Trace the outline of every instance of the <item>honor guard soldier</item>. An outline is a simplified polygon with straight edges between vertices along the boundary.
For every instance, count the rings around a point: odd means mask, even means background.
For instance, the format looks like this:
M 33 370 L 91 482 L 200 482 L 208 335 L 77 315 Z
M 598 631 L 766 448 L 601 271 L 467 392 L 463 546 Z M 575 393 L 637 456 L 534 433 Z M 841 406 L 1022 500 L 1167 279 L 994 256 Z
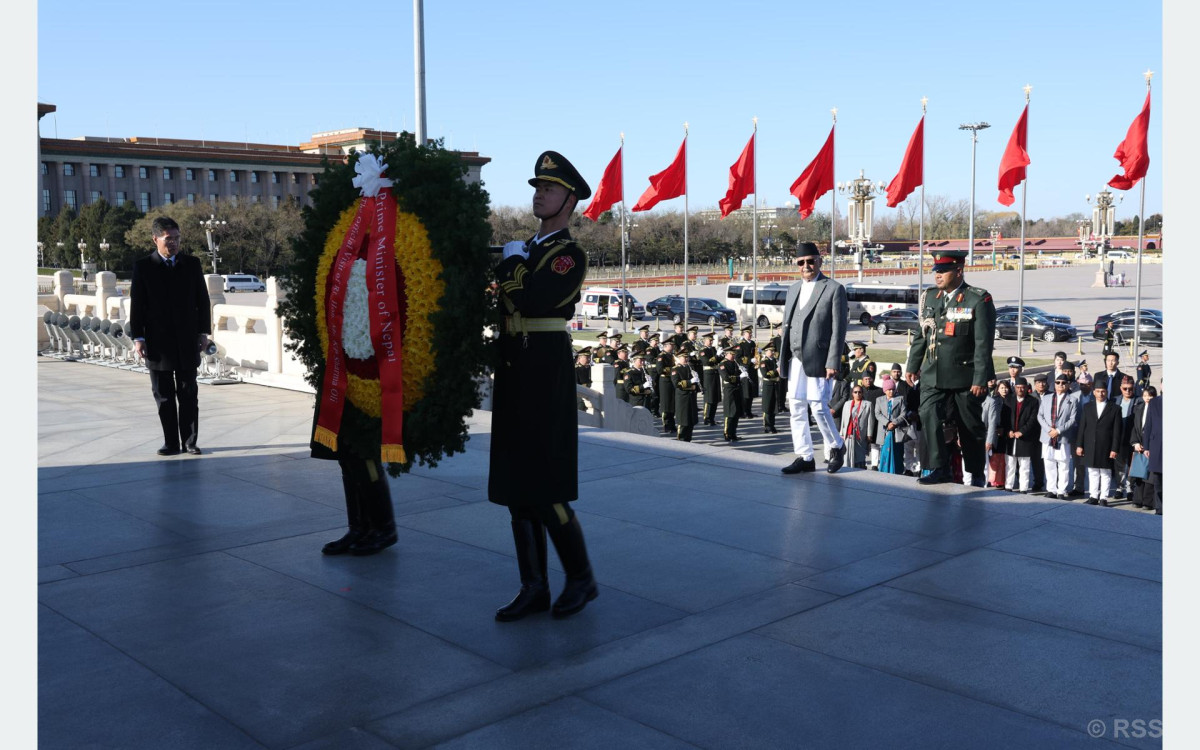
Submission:
M 674 324 L 674 333 L 669 336 L 667 340 L 672 342 L 677 353 L 682 346 L 683 342 L 688 338 L 684 330 L 684 324 L 680 322 Z
M 868 372 L 871 374 L 873 379 L 878 379 L 876 363 L 866 354 L 867 344 L 862 341 L 854 341 L 851 345 L 853 352 L 853 358 L 850 363 L 849 372 L 849 378 L 852 385 L 861 382 L 862 376 Z
M 643 353 L 645 364 L 646 377 L 650 384 L 645 395 L 644 405 L 657 419 L 660 415 L 659 406 L 659 366 L 658 361 L 660 354 L 657 346 L 652 346 Z
M 632 406 L 640 406 L 645 407 L 647 398 L 653 387 L 651 380 L 645 369 L 645 354 L 637 353 L 631 356 L 631 365 L 625 374 L 625 389 L 628 395 L 627 402 Z
M 588 388 L 592 388 L 591 362 L 590 361 L 591 347 L 584 347 L 576 352 L 575 371 L 576 384 Z M 587 411 L 587 406 L 585 400 L 581 397 L 577 397 L 579 411 Z
M 988 381 L 995 377 L 992 359 L 996 315 L 994 301 L 986 290 L 971 286 L 964 281 L 965 251 L 943 251 L 934 257 L 933 271 L 935 286 L 925 289 L 919 310 L 920 330 L 911 344 L 905 377 L 912 386 L 920 372 L 920 417 L 931 471 L 917 480 L 923 485 L 952 481 L 950 458 L 943 430 L 943 419 L 956 423 L 958 438 L 962 447 L 963 471 L 970 474 L 972 486 L 983 487 L 985 477 L 985 437 L 982 419 L 982 405 Z
M 602 361 L 607 364 L 614 365 L 617 359 L 617 350 L 621 344 L 621 333 L 609 333 L 610 346 L 605 355 Z
M 718 338 L 717 343 L 719 349 L 723 350 L 728 347 L 737 345 L 737 341 L 734 336 L 734 328 L 731 324 L 724 327 L 724 335 Z
M 609 353 L 609 344 L 608 337 L 606 332 L 601 332 L 597 337 L 597 345 L 592 349 L 591 356 L 592 361 L 599 363 L 605 361 Z
M 663 351 L 658 360 L 659 380 L 659 407 L 663 422 L 663 431 L 672 433 L 676 432 L 675 409 L 675 392 L 672 375 L 676 362 L 673 339 L 668 338 L 663 345 Z
M 692 326 L 687 329 L 687 340 L 692 346 L 694 351 L 698 351 L 701 345 L 700 341 L 698 339 L 698 334 L 699 330 L 698 326 Z
M 777 404 L 776 413 L 784 413 L 786 409 L 785 403 L 786 399 L 782 396 L 787 393 L 787 383 L 786 378 L 781 377 L 777 383 L 777 395 L 776 400 Z M 773 334 L 768 342 L 773 348 L 777 357 L 781 349 L 782 340 L 781 333 L 781 323 L 772 324 L 771 329 Z
M 704 402 L 703 419 L 703 425 L 715 426 L 716 407 L 721 400 L 721 391 L 720 378 L 717 371 L 720 361 L 720 356 L 717 350 L 713 345 L 714 336 L 711 332 L 703 335 L 702 339 L 703 345 L 698 354 L 702 373 L 702 381 Z
M 626 374 L 630 366 L 629 359 L 629 348 L 622 343 L 615 349 L 615 358 L 612 364 L 614 371 L 613 382 L 617 398 L 628 403 L 628 392 L 626 386 Z
M 578 414 L 570 355 L 572 342 L 567 328 L 586 279 L 588 256 L 569 235 L 568 224 L 579 201 L 589 199 L 592 191 L 573 166 L 559 154 L 549 150 L 538 157 L 530 184 L 534 189 L 532 212 L 540 222 L 537 233 L 529 240 L 508 242 L 495 269 L 504 320 L 495 371 L 488 487 L 488 500 L 509 508 L 521 588 L 513 600 L 495 612 L 496 621 L 513 621 L 548 609 L 558 619 L 580 611 L 599 594 L 579 521 L 570 504 L 578 498 Z M 552 606 L 547 571 L 547 533 L 566 573 L 566 585 Z
M 634 340 L 631 346 L 631 353 L 643 353 L 649 348 L 649 325 L 643 325 L 637 329 L 638 334 L 638 338 Z
M 775 425 L 780 380 L 775 345 L 769 342 L 763 349 L 763 354 L 759 366 L 762 392 L 761 405 L 763 420 L 764 432 L 773 434 L 778 432 Z
M 742 416 L 749 418 L 756 416 L 752 413 L 752 401 L 758 394 L 757 369 L 757 346 L 753 339 L 753 326 L 748 325 L 741 328 L 742 338 L 737 344 L 739 353 L 737 361 L 747 372 L 750 377 L 743 379 L 742 390 L 743 395 Z
M 648 343 L 648 347 L 645 351 L 647 358 L 647 366 L 661 354 L 660 340 L 660 336 L 658 333 L 654 333 L 647 339 Z
M 723 350 L 724 357 L 719 366 L 719 373 L 722 389 L 723 415 L 724 419 L 723 428 L 723 434 L 725 439 L 731 443 L 737 440 L 737 424 L 742 412 L 742 393 L 743 370 L 736 360 L 740 352 L 738 346 L 730 345 Z
M 683 351 L 676 353 L 676 365 L 672 371 L 672 379 L 674 394 L 674 414 L 677 427 L 677 440 L 691 442 L 693 428 L 698 420 L 697 395 L 700 388 L 698 375 L 688 363 L 688 355 Z
M 1148 350 L 1143 350 L 1139 355 L 1139 362 L 1136 369 L 1136 380 L 1135 384 L 1136 394 L 1139 398 L 1141 394 L 1150 383 L 1152 372 L 1149 362 L 1149 354 Z

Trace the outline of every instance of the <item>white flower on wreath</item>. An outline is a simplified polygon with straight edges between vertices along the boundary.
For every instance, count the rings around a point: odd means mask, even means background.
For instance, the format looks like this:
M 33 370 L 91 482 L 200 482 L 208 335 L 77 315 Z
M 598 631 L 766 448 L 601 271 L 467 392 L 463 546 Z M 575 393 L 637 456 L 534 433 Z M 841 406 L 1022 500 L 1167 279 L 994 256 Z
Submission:
M 347 283 L 343 304 L 342 347 L 346 356 L 353 359 L 366 360 L 375 355 L 371 337 L 368 298 L 369 294 L 366 279 L 366 260 L 356 259 L 352 265 Z
M 356 174 L 352 181 L 352 185 L 361 189 L 362 196 L 375 197 L 381 188 L 393 186 L 392 180 L 382 176 L 388 166 L 374 154 L 362 154 L 354 166 Z

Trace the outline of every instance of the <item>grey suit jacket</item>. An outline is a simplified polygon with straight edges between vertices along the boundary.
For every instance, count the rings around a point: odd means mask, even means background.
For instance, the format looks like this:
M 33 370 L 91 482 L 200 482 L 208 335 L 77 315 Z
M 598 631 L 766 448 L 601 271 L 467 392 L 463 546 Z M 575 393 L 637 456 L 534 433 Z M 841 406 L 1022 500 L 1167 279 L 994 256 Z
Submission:
M 803 281 L 798 281 L 791 286 L 787 293 L 781 338 L 780 374 L 783 378 L 804 376 L 824 377 L 827 369 L 838 371 L 844 346 L 848 319 L 848 309 L 845 287 L 822 274 L 815 281 L 815 287 L 807 305 L 800 309 L 796 309 Z M 794 324 L 800 328 L 802 347 L 799 357 L 805 373 L 788 374 L 794 354 L 791 348 L 791 330 Z
M 1062 437 L 1073 445 L 1076 441 L 1080 418 L 1078 394 L 1067 394 L 1059 403 L 1057 417 L 1054 425 Z M 1040 441 L 1044 444 L 1049 445 L 1051 439 L 1049 433 L 1051 426 L 1051 414 L 1053 402 L 1053 394 L 1047 394 L 1041 398 L 1038 411 L 1038 421 L 1041 426 Z

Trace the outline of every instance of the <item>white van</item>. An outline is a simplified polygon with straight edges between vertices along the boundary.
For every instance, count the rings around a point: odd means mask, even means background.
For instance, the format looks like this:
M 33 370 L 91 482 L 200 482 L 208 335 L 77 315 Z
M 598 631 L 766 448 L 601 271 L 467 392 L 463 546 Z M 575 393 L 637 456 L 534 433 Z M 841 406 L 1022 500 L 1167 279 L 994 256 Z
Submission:
M 229 274 L 223 276 L 223 291 L 229 293 L 240 291 L 261 292 L 265 291 L 265 283 L 260 280 L 257 276 L 245 274 Z
M 615 288 L 589 288 L 582 291 L 582 314 L 590 318 L 606 318 L 621 320 L 623 308 L 628 312 L 633 319 L 642 320 L 645 315 L 644 306 L 635 299 L 628 291 Z
M 740 320 L 747 321 L 753 319 L 757 328 L 766 328 L 770 325 L 782 324 L 787 293 L 789 285 L 773 283 L 759 286 L 757 290 L 757 305 L 755 305 L 754 288 L 752 284 L 743 286 L 741 299 L 736 308 Z

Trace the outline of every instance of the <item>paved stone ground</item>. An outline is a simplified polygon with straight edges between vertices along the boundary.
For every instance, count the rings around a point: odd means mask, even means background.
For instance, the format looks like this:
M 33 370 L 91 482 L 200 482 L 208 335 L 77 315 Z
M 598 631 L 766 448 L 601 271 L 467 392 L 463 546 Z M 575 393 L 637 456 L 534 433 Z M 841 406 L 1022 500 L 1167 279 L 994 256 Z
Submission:
M 518 588 L 506 510 L 485 502 L 489 414 L 473 416 L 467 453 L 392 481 L 401 542 L 374 558 L 327 558 L 320 544 L 341 534 L 344 520 L 337 466 L 306 458 L 312 396 L 245 384 L 201 388 L 201 457 L 157 458 L 158 430 L 146 375 L 95 366 L 38 359 L 39 745 L 48 748 L 130 748 L 653 747 L 1038 747 L 1161 746 L 1161 740 L 1117 735 L 1117 722 L 1162 719 L 1162 517 L 959 486 L 918 487 L 912 479 L 851 470 L 784 477 L 786 443 L 761 440 L 754 450 L 581 429 L 579 511 L 601 587 L 600 597 L 575 618 L 496 624 L 491 613 Z M 560 589 L 563 577 L 552 555 L 552 586 Z

